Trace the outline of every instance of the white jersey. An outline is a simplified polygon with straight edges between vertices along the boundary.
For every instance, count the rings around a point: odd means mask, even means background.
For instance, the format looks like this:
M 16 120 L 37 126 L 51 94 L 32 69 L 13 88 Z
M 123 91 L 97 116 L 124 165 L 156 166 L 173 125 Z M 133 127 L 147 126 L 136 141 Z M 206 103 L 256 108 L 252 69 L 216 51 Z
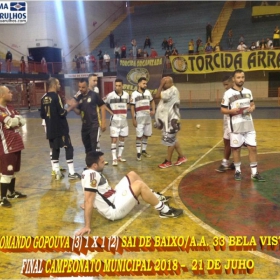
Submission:
M 82 172 L 82 179 L 81 181 L 84 191 L 88 191 L 95 192 L 96 194 L 95 202 L 94 203 L 97 209 L 100 214 L 106 217 L 111 216 L 111 212 L 114 210 L 112 206 L 110 206 L 106 200 L 113 204 L 115 199 L 115 190 L 110 187 L 107 180 L 103 174 L 99 172 L 95 171 L 91 169 L 88 169 Z
M 141 93 L 137 91 L 134 91 L 131 96 L 130 103 L 130 104 L 135 106 L 135 114 L 137 122 L 138 123 L 151 123 L 150 110 L 150 103 L 153 99 L 152 95 L 149 90 L 145 90 L 144 93 Z
M 127 92 L 123 91 L 121 95 L 119 95 L 114 91 L 113 91 L 103 98 L 103 100 L 105 103 L 110 105 L 110 108 L 114 114 L 111 118 L 111 122 L 110 125 L 116 127 L 123 127 L 128 126 L 127 121 L 127 113 L 129 101 L 129 95 Z
M 173 86 L 168 89 L 161 92 L 161 99 L 157 107 L 155 118 L 158 127 L 162 129 L 166 132 L 171 133 L 177 132 L 179 129 L 180 114 L 179 110 L 180 100 L 180 95 L 178 89 L 174 86 Z
M 241 114 L 233 115 L 229 115 L 227 119 L 228 119 L 228 127 L 230 132 L 237 133 L 243 133 L 253 131 L 255 130 L 251 114 L 245 111 L 250 107 L 250 103 L 253 102 L 253 98 L 252 93 L 248 88 L 242 88 L 241 92 L 232 88 L 224 92 L 224 96 L 222 101 L 221 106 L 222 107 L 230 109 L 239 108 Z

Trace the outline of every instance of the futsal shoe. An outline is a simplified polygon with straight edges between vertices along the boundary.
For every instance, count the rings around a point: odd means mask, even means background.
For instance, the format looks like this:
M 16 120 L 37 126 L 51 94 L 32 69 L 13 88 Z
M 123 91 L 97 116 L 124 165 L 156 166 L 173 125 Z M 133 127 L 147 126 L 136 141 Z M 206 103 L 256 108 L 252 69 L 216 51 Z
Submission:
M 240 181 L 241 179 L 241 172 L 237 171 L 238 172 L 235 172 L 234 178 L 236 181 Z
M 254 174 L 256 175 L 251 175 L 251 179 L 254 181 L 263 182 L 267 181 L 258 173 Z
M 14 193 L 10 195 L 7 195 L 7 198 L 11 199 L 18 198 L 25 198 L 28 196 L 26 195 L 25 195 L 19 192 L 15 191 L 14 192 Z
M 118 157 L 118 161 L 121 162 L 126 162 L 126 159 L 122 158 L 123 157 Z
M 173 164 L 177 166 L 181 165 L 181 164 L 186 162 L 187 160 L 188 159 L 184 156 L 182 157 L 178 157 L 178 158 L 177 162 L 176 162 Z
M 3 198 L 0 202 L 1 207 L 11 208 L 12 206 L 8 199 L 5 197 L 3 197 Z
M 114 160 L 113 160 L 112 164 L 113 166 L 117 166 L 118 164 L 118 160 L 116 159 Z
M 145 157 L 150 158 L 152 156 L 145 151 L 142 151 L 142 155 Z
M 183 210 L 182 209 L 178 209 L 170 207 L 170 210 L 166 213 L 160 212 L 159 217 L 162 218 L 176 218 L 182 214 L 183 212 Z
M 172 167 L 172 163 L 169 161 L 165 160 L 162 164 L 158 165 L 159 168 L 164 169 L 170 167 Z
M 70 180 L 79 179 L 81 179 L 81 176 L 77 173 L 73 173 L 75 174 L 68 174 L 69 181 Z

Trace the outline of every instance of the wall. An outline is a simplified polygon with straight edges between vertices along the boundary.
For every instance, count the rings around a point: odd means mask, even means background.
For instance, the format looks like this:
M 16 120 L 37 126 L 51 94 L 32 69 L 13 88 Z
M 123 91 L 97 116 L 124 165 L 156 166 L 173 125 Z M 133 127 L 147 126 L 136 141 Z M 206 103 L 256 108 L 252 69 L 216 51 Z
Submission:
M 14 59 L 20 59 L 21 55 L 28 55 L 27 47 L 36 47 L 36 43 L 40 43 L 41 46 L 51 46 L 57 45 L 56 47 L 61 48 L 66 55 L 72 50 L 93 31 L 97 30 L 90 38 L 91 41 L 110 24 L 110 19 L 100 28 L 98 28 L 106 19 L 120 8 L 125 6 L 124 1 L 62 1 L 61 9 L 65 18 L 65 24 L 59 20 L 56 11 L 60 10 L 59 1 L 28 1 L 28 22 L 23 25 L 1 25 L 1 41 L 8 45 L 13 55 Z M 77 48 L 74 54 L 70 54 L 67 58 L 69 62 L 81 49 L 85 49 L 85 45 L 89 45 L 89 41 L 85 40 L 84 45 Z M 0 52 L 6 54 L 8 47 L 0 43 Z M 112 16 L 111 21 L 116 20 Z M 80 15 L 79 10 L 84 12 Z M 97 23 L 93 27 L 93 22 Z

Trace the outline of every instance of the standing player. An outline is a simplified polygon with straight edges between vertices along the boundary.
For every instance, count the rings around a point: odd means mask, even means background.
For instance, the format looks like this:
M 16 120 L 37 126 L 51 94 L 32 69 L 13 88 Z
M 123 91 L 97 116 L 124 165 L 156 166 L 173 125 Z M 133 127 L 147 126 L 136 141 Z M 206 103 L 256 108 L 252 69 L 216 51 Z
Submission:
M 85 224 L 84 228 L 77 232 L 76 235 L 82 235 L 91 232 L 91 221 L 94 203 L 99 213 L 106 218 L 113 221 L 124 218 L 139 202 L 138 197 L 141 196 L 143 200 L 153 206 L 157 210 L 159 211 L 159 217 L 164 218 L 176 218 L 183 213 L 183 209 L 176 209 L 164 204 L 169 198 L 161 194 L 153 192 L 141 178 L 139 175 L 132 171 L 127 174 L 116 186 L 114 189 L 111 188 L 106 178 L 102 173 L 105 164 L 104 161 L 104 157 L 102 152 L 91 152 L 86 155 L 86 163 L 89 168 L 82 173 L 82 185 L 84 190 L 85 204 L 85 212 L 84 216 L 85 220 Z
M 140 161 L 141 159 L 141 149 L 142 151 L 142 155 L 146 157 L 151 157 L 151 155 L 146 152 L 148 137 L 150 137 L 152 133 L 151 116 L 155 115 L 155 103 L 151 94 L 149 90 L 147 90 L 147 80 L 145 77 L 141 77 L 138 81 L 138 90 L 132 93 L 130 102 L 131 108 L 132 119 L 134 127 L 136 127 L 136 140 L 137 160 Z
M 67 114 L 70 110 L 64 110 L 61 99 L 57 92 L 60 90 L 60 84 L 58 79 L 54 78 L 50 78 L 48 81 L 48 91 L 41 100 L 41 118 L 45 120 L 46 126 L 46 136 L 52 149 L 52 156 L 53 168 L 56 174 L 56 180 L 60 180 L 65 176 L 60 172 L 59 162 L 60 148 L 65 148 L 66 159 L 68 167 L 69 172 L 68 177 L 70 179 L 80 179 L 80 175 L 77 173 L 75 173 L 73 159 L 73 151 L 74 151 L 69 134 L 69 128 L 68 123 L 66 118 Z
M 231 154 L 230 139 L 230 134 L 228 126 L 228 120 L 227 122 L 228 115 L 224 114 L 223 121 L 224 135 L 223 133 L 224 149 L 224 158 L 222 161 L 220 166 L 215 170 L 218 172 L 224 172 L 229 169 L 234 170 L 235 168 L 234 163 L 229 164 L 229 159 Z M 225 89 L 226 90 L 230 89 L 232 86 L 232 77 L 230 76 L 225 76 L 222 82 Z
M 26 198 L 27 196 L 19 192 L 15 191 L 15 181 L 16 181 L 14 173 L 20 171 L 21 157 L 21 152 L 24 148 L 23 140 L 19 132 L 19 128 L 25 125 L 25 119 L 12 107 L 8 103 L 12 101 L 13 96 L 11 92 L 8 87 L 4 86 L 0 86 L 0 154 L 1 158 L 0 165 L 2 174 L 0 178 L 1 188 L 1 197 L 0 204 L 2 207 L 6 207 L 10 208 L 11 204 L 7 198 L 13 199 L 14 198 Z M 10 194 L 7 195 L 9 189 Z
M 162 144 L 167 146 L 167 156 L 164 162 L 157 167 L 164 169 L 172 166 L 172 156 L 175 149 L 178 154 L 178 158 L 174 165 L 178 166 L 187 161 L 187 158 L 183 154 L 179 143 L 176 136 L 180 129 L 180 113 L 179 109 L 180 101 L 180 95 L 178 89 L 174 86 L 172 78 L 168 76 L 163 78 L 157 91 L 155 98 L 161 98 L 157 108 L 155 117 L 156 123 L 156 127 L 162 130 Z
M 115 79 L 115 91 L 110 93 L 103 99 L 105 103 L 109 105 L 113 113 L 110 124 L 111 147 L 113 162 L 113 166 L 118 166 L 118 161 L 123 162 L 127 161 L 122 157 L 122 153 L 124 149 L 124 144 L 125 138 L 128 134 L 127 112 L 129 100 L 129 94 L 123 90 L 123 81 L 120 79 Z M 118 146 L 118 159 L 117 154 L 116 148 L 118 139 L 119 139 Z
M 229 115 L 228 120 L 228 126 L 230 133 L 230 143 L 232 150 L 235 169 L 235 180 L 241 180 L 241 163 L 240 154 L 242 145 L 245 144 L 248 149 L 251 171 L 251 179 L 255 181 L 263 182 L 266 180 L 257 172 L 257 151 L 256 134 L 251 114 L 255 109 L 252 93 L 249 89 L 243 87 L 245 80 L 245 73 L 241 70 L 236 70 L 233 74 L 233 87 L 225 92 L 221 105 L 221 113 Z
M 85 149 L 85 153 L 92 151 L 96 151 L 99 139 L 100 129 L 99 120 L 98 116 L 99 108 L 101 109 L 101 130 L 104 131 L 106 130 L 106 106 L 104 102 L 98 94 L 94 92 L 89 89 L 89 84 L 88 79 L 82 78 L 79 82 L 79 90 L 80 94 L 76 94 L 74 97 L 74 105 L 71 99 L 69 102 L 70 108 L 74 110 L 76 114 L 81 115 L 82 123 L 82 128 L 81 133 L 82 139 Z

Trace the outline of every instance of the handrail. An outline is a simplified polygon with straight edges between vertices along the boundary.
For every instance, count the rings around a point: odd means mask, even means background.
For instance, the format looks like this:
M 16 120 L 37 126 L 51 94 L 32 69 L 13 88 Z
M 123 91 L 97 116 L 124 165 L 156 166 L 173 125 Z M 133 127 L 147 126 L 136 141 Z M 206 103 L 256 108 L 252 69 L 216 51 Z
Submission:
M 17 50 L 10 46 L 1 41 L 0 42 L 0 43 L 6 46 L 6 48 L 7 46 L 9 50 L 12 50 L 20 54 L 21 55 L 26 56 L 26 55 Z
M 69 52 L 69 53 L 65 55 L 65 57 L 72 53 L 72 52 L 86 40 L 95 32 L 103 25 L 105 24 L 105 22 L 115 15 L 119 10 L 123 9 L 125 8 L 121 6 L 121 7 L 118 8 L 117 11 L 113 12 L 110 16 L 103 21 L 103 23 L 102 23 L 96 28 L 84 39 Z

